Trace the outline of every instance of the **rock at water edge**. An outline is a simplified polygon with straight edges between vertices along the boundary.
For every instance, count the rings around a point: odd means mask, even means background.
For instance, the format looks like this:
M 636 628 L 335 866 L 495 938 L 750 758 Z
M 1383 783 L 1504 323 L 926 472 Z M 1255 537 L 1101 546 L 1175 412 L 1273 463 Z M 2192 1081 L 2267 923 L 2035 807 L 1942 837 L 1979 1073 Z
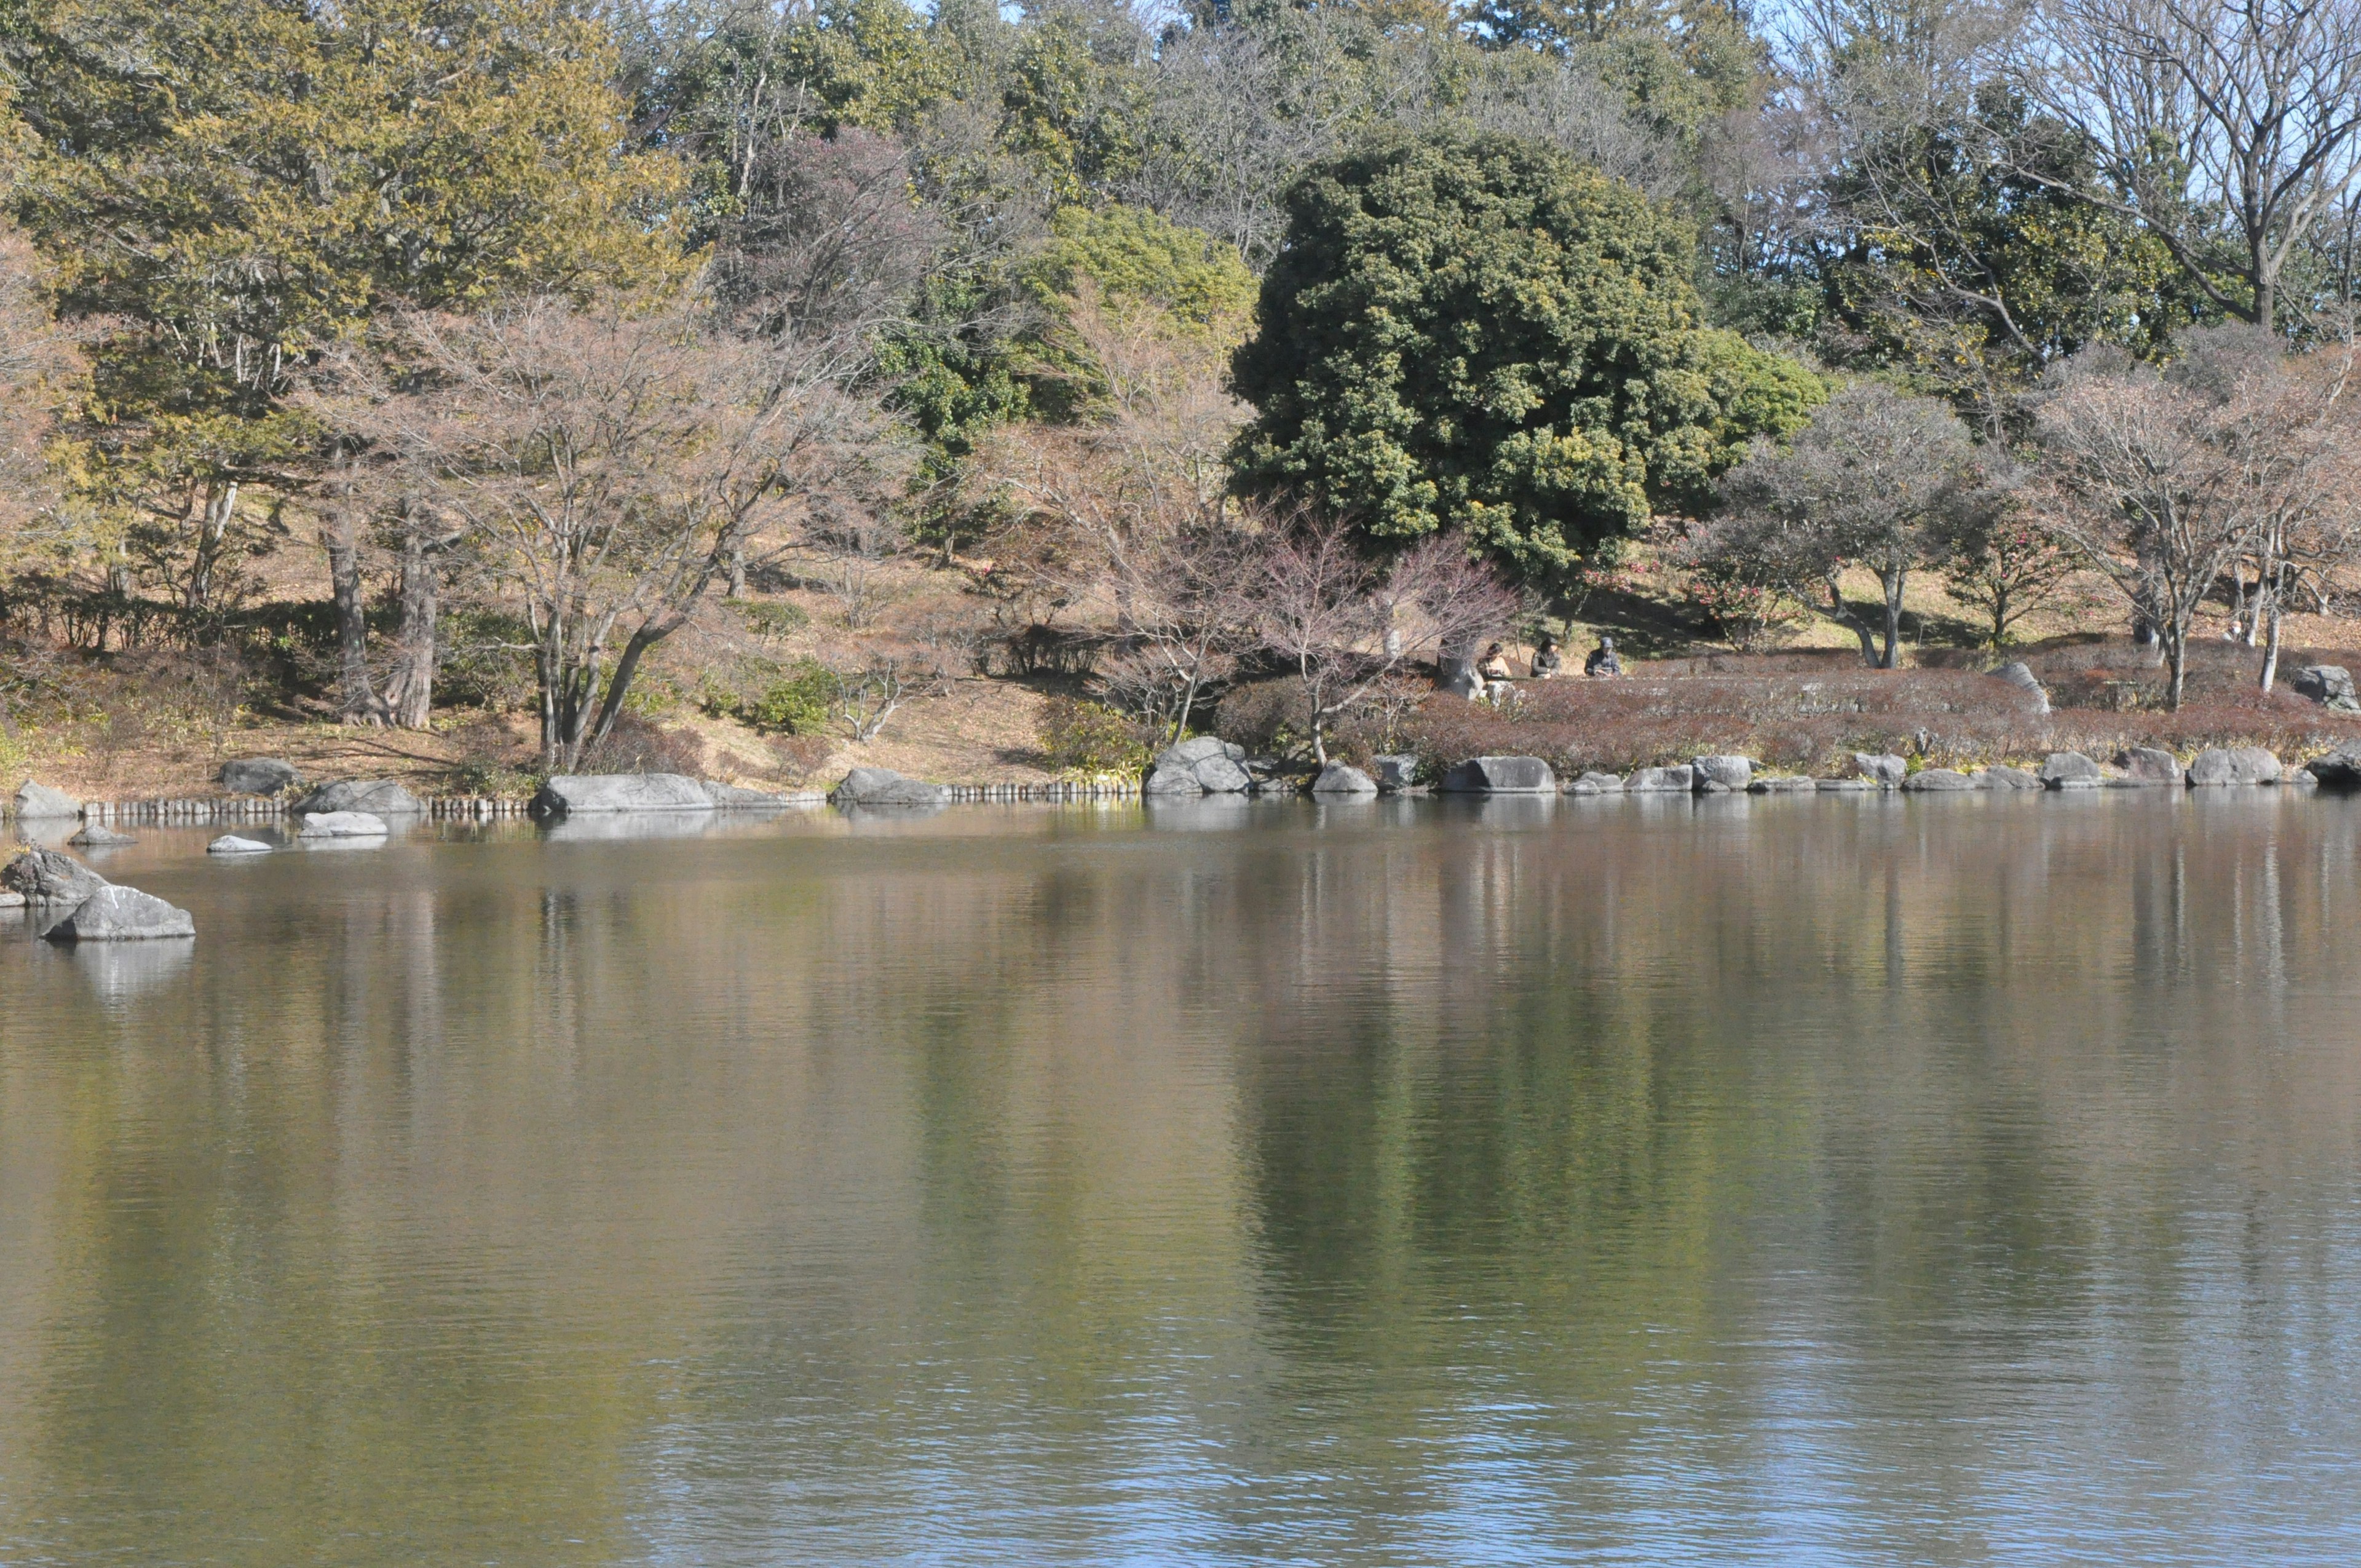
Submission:
M 1378 784 L 1368 774 L 1356 768 L 1340 763 L 1329 763 L 1321 773 L 1312 784 L 1312 793 L 1317 795 L 1375 795 L 1378 792 Z
M 1851 775 L 1881 785 L 1898 786 L 1908 774 L 1907 760 L 1901 755 L 1890 753 L 1856 753 L 1851 754 L 1849 760 Z
M 2262 748 L 2212 748 L 2202 751 L 2192 760 L 2186 773 L 2186 783 L 2192 787 L 2269 784 L 2278 782 L 2283 770 L 2277 755 Z
M 2114 760 L 2128 782 L 2144 784 L 2179 785 L 2183 783 L 2183 771 L 2177 758 L 2169 751 L 2149 747 L 2130 747 L 2120 751 Z
M 1692 760 L 1691 766 L 1693 787 L 1700 793 L 1744 792 L 1751 783 L 1753 765 L 1752 760 L 1741 754 L 1704 755 Z
M 123 847 L 138 842 L 135 836 L 117 831 L 102 824 L 92 823 L 83 827 L 67 840 L 71 846 L 86 849 Z
M 2038 771 L 2038 777 L 2048 788 L 2096 787 L 2105 781 L 2106 773 L 2095 762 L 2081 753 L 2070 751 L 2050 752 Z
M 1587 771 L 1565 787 L 1565 794 L 1576 795 L 1596 795 L 1624 793 L 1626 782 L 1618 775 L 1598 771 Z
M 1817 786 L 1817 781 L 1811 778 L 1781 776 L 1753 779 L 1749 785 L 1749 793 L 1762 795 L 1815 792 Z
M 951 794 L 950 787 L 911 779 L 890 770 L 873 768 L 854 768 L 834 790 L 832 797 L 839 806 L 929 806 L 948 803 Z
M 370 814 L 356 812 L 317 813 L 305 817 L 297 836 L 301 839 L 316 839 L 383 838 L 389 835 L 389 825 L 381 818 Z
M 236 855 L 266 854 L 272 852 L 272 846 L 264 842 L 232 835 L 226 835 L 211 842 L 206 850 L 209 854 L 231 856 Z
M 2045 787 L 2040 778 L 2026 770 L 2006 765 L 1994 765 L 1982 771 L 1978 777 L 1982 788 L 1996 790 L 2039 791 Z
M 21 821 L 50 821 L 79 817 L 82 813 L 82 803 L 65 793 L 27 779 L 21 784 L 15 796 L 15 815 Z
M 1938 768 L 1923 770 L 1907 777 L 1900 787 L 1906 793 L 1941 793 L 1974 790 L 1979 787 L 1976 781 L 1965 773 L 1954 770 Z
M 44 934 L 52 941 L 111 941 L 193 937 L 193 921 L 189 913 L 137 889 L 109 884 L 97 890 L 74 908 L 72 913 Z
M 1668 767 L 1651 767 L 1635 770 L 1625 781 L 1627 793 L 1669 793 L 1688 794 L 1693 792 L 1693 773 L 1688 764 Z
M 297 816 L 346 812 L 360 812 L 382 817 L 423 815 L 426 808 L 421 801 L 399 783 L 388 780 L 340 780 L 320 786 L 296 804 L 292 809 Z
M 1442 784 L 1443 790 L 1453 793 L 1511 794 L 1554 794 L 1557 781 L 1548 764 L 1540 758 L 1526 756 L 1482 756 L 1465 761 L 1446 772 Z
M 231 794 L 272 796 L 301 782 L 301 773 L 292 763 L 274 758 L 240 758 L 225 762 L 219 772 L 218 782 Z
M 2306 763 L 2302 771 L 2322 785 L 2342 789 L 2361 788 L 2361 742 L 2347 742 L 2336 749 Z
M 1385 754 L 1372 758 L 1371 771 L 1378 785 L 1382 791 L 1396 792 L 1413 787 L 1420 760 L 1413 754 Z
M 713 810 L 716 802 L 705 784 L 685 775 L 659 773 L 598 775 L 553 775 L 537 791 L 528 808 L 537 819 L 591 813 Z
M 71 857 L 54 850 L 33 848 L 19 855 L 0 870 L 0 887 L 23 894 L 29 902 L 50 905 L 79 905 L 99 889 L 110 885 L 105 879 Z

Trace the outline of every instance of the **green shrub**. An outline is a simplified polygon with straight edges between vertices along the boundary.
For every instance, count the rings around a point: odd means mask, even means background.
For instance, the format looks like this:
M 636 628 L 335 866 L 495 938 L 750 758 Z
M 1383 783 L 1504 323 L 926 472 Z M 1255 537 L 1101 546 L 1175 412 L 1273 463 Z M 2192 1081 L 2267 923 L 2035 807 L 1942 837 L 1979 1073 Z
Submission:
M 760 636 L 784 636 L 802 630 L 809 625 L 809 616 L 794 603 L 782 601 L 773 602 L 741 601 L 734 607 L 750 630 Z
M 812 733 L 823 729 L 828 724 L 839 685 L 834 674 L 814 660 L 800 660 L 780 678 L 771 683 L 742 711 L 741 718 L 759 728 L 795 733 Z
M 1064 773 L 1085 777 L 1136 776 L 1145 770 L 1154 751 L 1148 737 L 1136 719 L 1106 705 L 1058 696 L 1046 702 L 1038 722 L 1038 736 L 1051 766 Z

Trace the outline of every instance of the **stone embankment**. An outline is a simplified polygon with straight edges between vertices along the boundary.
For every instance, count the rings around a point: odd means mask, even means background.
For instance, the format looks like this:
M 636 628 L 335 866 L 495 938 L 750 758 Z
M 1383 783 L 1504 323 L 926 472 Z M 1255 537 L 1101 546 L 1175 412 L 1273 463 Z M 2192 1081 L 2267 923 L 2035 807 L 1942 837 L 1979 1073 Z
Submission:
M 2200 751 L 2185 767 L 2173 753 L 2154 748 L 2127 748 L 2104 765 L 2077 751 L 2051 752 L 2036 771 L 1998 764 L 1966 771 L 1938 767 L 1911 769 L 1909 760 L 1895 754 L 1854 753 L 1839 774 L 1819 778 L 1759 774 L 1752 758 L 1725 754 L 1698 756 L 1687 763 L 1641 768 L 1625 776 L 1589 771 L 1562 786 L 1569 795 L 1833 793 L 1894 791 L 1907 794 L 2135 788 L 2202 788 L 2283 784 L 2361 789 L 2361 741 L 2312 760 L 2290 774 L 2271 752 L 2257 748 L 2216 748 Z M 1440 788 L 1450 793 L 1532 795 L 1556 792 L 1551 769 L 1540 757 L 1487 756 L 1459 763 L 1443 773 Z

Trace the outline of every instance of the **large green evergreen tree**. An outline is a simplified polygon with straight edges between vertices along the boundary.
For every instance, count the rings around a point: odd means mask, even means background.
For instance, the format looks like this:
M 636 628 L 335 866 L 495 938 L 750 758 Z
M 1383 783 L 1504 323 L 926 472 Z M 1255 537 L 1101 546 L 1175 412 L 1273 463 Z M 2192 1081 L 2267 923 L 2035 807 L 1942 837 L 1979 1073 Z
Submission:
M 1259 411 L 1235 450 L 1242 485 L 1296 491 L 1356 516 L 1372 538 L 1392 542 L 1461 527 L 1532 580 L 1545 582 L 1570 571 L 1588 551 L 1642 524 L 1653 508 L 1707 505 L 1712 482 L 1760 435 L 1781 436 L 1801 425 L 1826 391 L 1810 371 L 1700 323 L 1687 227 L 1664 209 L 1548 148 L 1503 137 L 1395 137 L 1313 170 L 1290 191 L 1288 242 L 1262 286 L 1258 333 L 1235 356 L 1235 386 Z

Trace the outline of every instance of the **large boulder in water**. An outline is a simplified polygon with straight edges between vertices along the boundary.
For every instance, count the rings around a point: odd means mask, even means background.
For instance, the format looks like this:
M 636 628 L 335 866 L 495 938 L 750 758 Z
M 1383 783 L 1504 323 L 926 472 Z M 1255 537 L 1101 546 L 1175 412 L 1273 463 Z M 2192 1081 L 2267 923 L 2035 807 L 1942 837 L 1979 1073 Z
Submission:
M 1697 757 L 1690 762 L 1693 786 L 1697 793 L 1741 793 L 1747 790 L 1752 776 L 1753 762 L 1751 758 L 1733 754 L 1714 754 Z
M 830 796 L 839 806 L 934 806 L 949 802 L 951 793 L 948 786 L 911 779 L 891 770 L 873 768 L 856 768 L 851 771 Z
M 2208 787 L 2275 784 L 2281 776 L 2281 765 L 2276 754 L 2262 748 L 2211 748 L 2198 753 L 2187 769 L 2186 781 L 2191 787 Z
M 1899 786 L 1908 775 L 1907 760 L 1901 755 L 1893 753 L 1867 753 L 1854 752 L 1849 757 L 1850 776 L 1856 777 L 1884 786 Z
M 1972 791 L 1980 787 L 1977 781 L 1969 775 L 1955 770 L 1937 768 L 1923 770 L 1907 777 L 1900 787 L 1904 792 L 1912 794 Z
M 1244 793 L 1255 783 L 1245 766 L 1245 748 L 1212 736 L 1194 736 L 1164 750 L 1154 758 L 1144 787 L 1147 794 L 1160 795 Z
M 371 814 L 357 812 L 314 813 L 304 819 L 297 837 L 303 839 L 376 839 L 388 837 L 390 829 L 384 819 Z
M 2184 779 L 2183 771 L 2177 758 L 2170 751 L 2150 747 L 2128 747 L 2120 751 L 2114 760 L 2116 766 L 2124 772 L 2124 782 L 2136 784 L 2180 785 Z
M 49 940 L 83 942 L 136 940 L 194 937 L 193 920 L 189 913 L 154 896 L 129 887 L 109 884 L 99 888 L 44 934 Z
M 1344 764 L 1332 762 L 1324 767 L 1310 787 L 1314 795 L 1343 796 L 1375 795 L 1378 792 L 1378 784 L 1368 774 L 1358 769 Z
M 207 851 L 210 855 L 236 856 L 271 853 L 273 847 L 269 843 L 235 835 L 226 835 L 213 841 L 208 845 Z
M 301 773 L 293 764 L 283 760 L 269 758 L 240 758 L 225 762 L 218 773 L 218 783 L 231 794 L 272 796 L 301 782 Z
M 1481 756 L 1465 761 L 1445 772 L 1441 787 L 1450 793 L 1511 794 L 1554 794 L 1557 787 L 1556 778 L 1546 762 L 1532 756 Z
M 121 832 L 99 823 L 92 823 L 84 826 L 66 841 L 71 846 L 83 849 L 122 847 L 137 843 L 136 836 Z
M 427 807 L 401 784 L 387 780 L 375 781 L 348 779 L 331 782 L 311 792 L 291 808 L 296 815 L 357 812 L 383 817 L 423 815 Z
M 101 888 L 110 885 L 104 878 L 66 854 L 48 850 L 31 848 L 0 869 L 0 887 L 21 894 L 30 903 L 76 905 Z
M 82 811 L 81 802 L 61 791 L 43 785 L 28 779 L 21 784 L 15 796 L 15 814 L 20 821 L 50 821 L 80 817 Z
M 1414 785 L 1420 760 L 1414 753 L 1381 754 L 1372 758 L 1371 772 L 1379 789 L 1388 792 L 1406 790 Z
M 1667 767 L 1648 767 L 1636 770 L 1626 778 L 1625 788 L 1628 793 L 1669 793 L 1688 794 L 1693 791 L 1693 772 L 1688 764 Z
M 684 775 L 656 773 L 602 775 L 555 775 L 546 780 L 529 806 L 536 818 L 594 813 L 664 811 L 710 811 L 716 801 L 704 783 Z
M 2041 780 L 2030 772 L 2011 766 L 1995 764 L 1983 770 L 1975 776 L 1982 787 L 1990 790 L 2039 791 L 2045 787 Z
M 2104 784 L 2106 777 L 2103 770 L 2089 757 L 2075 751 L 2050 752 L 2038 771 L 2038 776 L 2047 787 L 2059 789 L 2097 787 Z
M 2306 763 L 2304 771 L 2322 785 L 2341 789 L 2361 788 L 2361 741 L 2347 741 L 2333 751 Z
M 1565 793 L 1575 795 L 1589 796 L 1624 793 L 1625 782 L 1620 776 L 1593 769 L 1586 772 L 1565 787 Z
M 765 792 L 708 780 L 703 782 L 703 787 L 712 806 L 718 809 L 762 809 L 780 807 L 783 804 L 777 795 Z
M 2297 669 L 2291 679 L 2292 689 L 2300 696 L 2316 702 L 2332 710 L 2345 712 L 2361 712 L 2361 696 L 2356 696 L 2354 679 L 2348 670 L 2342 666 L 2314 665 Z

